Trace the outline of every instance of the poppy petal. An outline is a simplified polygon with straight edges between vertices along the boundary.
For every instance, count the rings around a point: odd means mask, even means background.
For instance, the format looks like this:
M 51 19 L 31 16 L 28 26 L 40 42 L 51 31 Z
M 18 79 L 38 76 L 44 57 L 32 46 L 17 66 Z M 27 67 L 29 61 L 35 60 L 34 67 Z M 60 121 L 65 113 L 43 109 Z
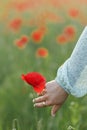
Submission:
M 27 73 L 25 76 L 23 73 L 21 77 L 22 79 L 23 80 L 33 87 L 33 88 L 35 91 L 35 92 L 39 93 L 43 90 L 45 86 L 46 80 L 44 77 L 44 75 L 43 77 L 40 73 L 36 72 L 29 72 L 31 73 Z

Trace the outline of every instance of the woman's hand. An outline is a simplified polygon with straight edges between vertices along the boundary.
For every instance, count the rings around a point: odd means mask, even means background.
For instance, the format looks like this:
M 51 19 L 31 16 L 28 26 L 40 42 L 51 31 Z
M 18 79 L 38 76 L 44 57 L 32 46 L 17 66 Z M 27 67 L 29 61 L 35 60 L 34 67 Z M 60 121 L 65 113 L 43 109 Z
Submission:
M 33 98 L 34 105 L 35 107 L 39 107 L 52 106 L 51 115 L 54 116 L 55 116 L 56 113 L 62 105 L 67 98 L 68 97 L 68 93 L 61 87 L 60 88 L 59 84 L 54 80 L 51 81 L 46 83 L 45 89 L 42 91 L 43 92 L 39 94 L 39 97 L 38 97 L 34 99 Z

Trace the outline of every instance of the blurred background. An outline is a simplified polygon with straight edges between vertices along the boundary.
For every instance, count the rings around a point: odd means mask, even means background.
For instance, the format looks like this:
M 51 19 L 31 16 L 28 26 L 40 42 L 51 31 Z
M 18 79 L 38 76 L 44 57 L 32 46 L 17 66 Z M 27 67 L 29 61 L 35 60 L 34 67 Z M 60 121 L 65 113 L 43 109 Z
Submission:
M 29 0 L 0 0 L 0 130 L 87 130 L 87 96 L 80 98 L 76 98 L 70 95 L 68 99 L 57 114 L 55 118 L 51 117 L 50 114 L 51 107 L 49 108 L 43 108 L 41 109 L 33 107 L 32 99 L 38 95 L 32 90 L 32 88 L 21 80 L 21 74 L 25 74 L 34 71 L 39 72 L 45 76 L 47 81 L 53 80 L 56 76 L 57 70 L 60 65 L 64 63 L 64 62 L 71 54 L 82 31 L 87 23 L 87 0 Z

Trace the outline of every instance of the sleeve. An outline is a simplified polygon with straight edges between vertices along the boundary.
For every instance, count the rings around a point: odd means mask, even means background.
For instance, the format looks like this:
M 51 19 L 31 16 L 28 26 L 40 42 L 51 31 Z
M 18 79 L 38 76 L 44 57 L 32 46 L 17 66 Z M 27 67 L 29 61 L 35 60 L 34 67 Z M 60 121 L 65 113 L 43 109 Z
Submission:
M 77 42 L 77 43 L 70 57 L 65 62 L 62 66 L 60 66 L 57 72 L 57 75 L 55 79 L 58 84 L 63 88 L 64 88 L 65 91 L 72 95 L 76 97 L 81 97 L 85 95 L 86 93 L 87 95 L 87 27 L 85 27 L 78 41 Z

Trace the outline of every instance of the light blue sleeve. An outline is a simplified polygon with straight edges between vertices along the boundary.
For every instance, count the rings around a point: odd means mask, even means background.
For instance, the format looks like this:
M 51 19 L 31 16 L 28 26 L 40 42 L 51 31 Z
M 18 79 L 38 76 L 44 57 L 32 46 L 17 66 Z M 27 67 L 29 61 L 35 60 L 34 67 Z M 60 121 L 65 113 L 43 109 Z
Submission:
M 76 97 L 81 97 L 85 95 L 86 93 L 87 95 L 87 27 L 85 27 L 78 41 L 77 42 L 77 43 L 71 55 L 62 66 L 61 65 L 57 72 L 57 75 L 55 79 L 58 84 L 66 91 L 70 94 L 75 96 Z

